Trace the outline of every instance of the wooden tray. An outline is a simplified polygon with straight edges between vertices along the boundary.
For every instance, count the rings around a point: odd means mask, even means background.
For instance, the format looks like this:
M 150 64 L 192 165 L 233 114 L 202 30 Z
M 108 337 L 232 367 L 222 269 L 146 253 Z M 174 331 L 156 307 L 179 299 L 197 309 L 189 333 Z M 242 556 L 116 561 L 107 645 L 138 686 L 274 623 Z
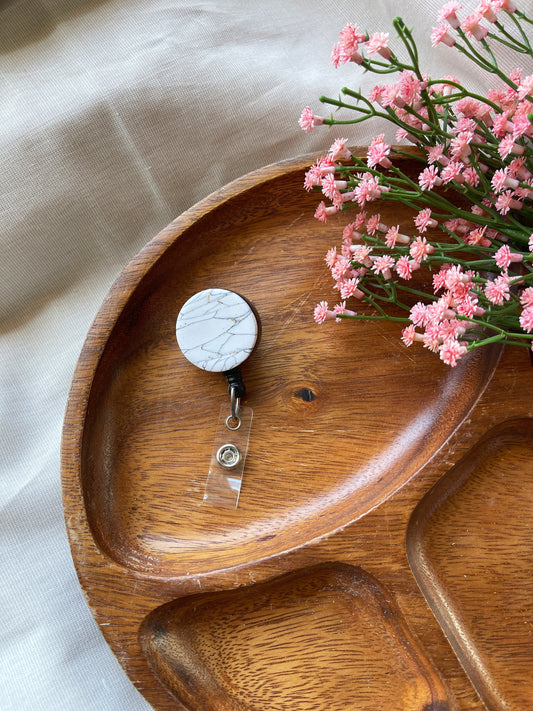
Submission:
M 326 248 L 339 243 L 346 219 L 339 216 L 324 226 L 312 217 L 318 197 L 302 190 L 304 172 L 314 155 L 261 169 L 225 187 L 181 216 L 158 235 L 127 266 L 105 300 L 88 335 L 74 376 L 65 419 L 62 448 L 64 507 L 73 558 L 87 601 L 107 640 L 131 680 L 157 711 L 351 710 L 446 711 L 487 709 L 529 711 L 533 701 L 532 560 L 533 371 L 526 351 L 480 350 L 451 370 L 426 350 L 402 346 L 396 324 L 312 323 L 314 303 L 333 296 L 324 259 Z M 228 399 L 223 377 L 195 370 L 177 350 L 174 324 L 181 305 L 196 291 L 210 287 L 233 289 L 251 301 L 262 320 L 261 342 L 242 369 L 254 421 L 238 509 L 207 506 L 202 501 L 219 408 Z M 408 216 L 399 205 L 381 207 L 382 220 L 395 224 Z

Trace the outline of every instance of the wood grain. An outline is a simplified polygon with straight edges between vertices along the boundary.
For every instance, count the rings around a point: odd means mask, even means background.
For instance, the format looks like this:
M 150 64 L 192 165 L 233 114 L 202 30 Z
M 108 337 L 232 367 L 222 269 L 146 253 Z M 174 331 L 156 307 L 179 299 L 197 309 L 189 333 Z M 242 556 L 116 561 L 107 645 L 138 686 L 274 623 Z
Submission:
M 456 709 L 455 704 L 450 702 L 442 681 L 413 638 L 390 594 L 371 576 L 358 568 L 338 563 L 327 563 L 285 575 L 270 582 L 231 591 L 197 595 L 167 604 L 150 614 L 141 628 L 141 644 L 155 672 L 186 706 L 194 711 L 218 711 L 229 708 L 241 711 L 261 709 L 301 711 L 342 711 L 353 708 L 363 711 L 418 709 Z M 386 680 L 381 674 L 387 668 Z
M 420 586 L 487 707 L 498 711 L 526 709 L 533 704 L 533 574 L 533 524 L 530 516 L 519 513 L 533 510 L 533 421 L 529 419 L 509 420 L 486 434 L 465 458 L 451 469 L 422 501 L 412 517 L 407 536 L 408 556 Z
M 184 681 L 163 673 L 162 651 L 154 670 L 137 636 L 152 613 L 167 604 L 180 606 L 183 596 L 224 591 L 228 608 L 237 609 L 241 586 L 249 586 L 250 599 L 259 599 L 261 583 L 321 563 L 355 565 L 363 581 L 371 578 L 391 603 L 392 628 L 411 636 L 431 679 L 442 678 L 442 688 L 430 702 L 420 693 L 404 711 L 482 710 L 480 678 L 471 674 L 466 653 L 460 653 L 436 603 L 423 595 L 411 571 L 405 541 L 412 513 L 440 478 L 452 490 L 452 478 L 443 478 L 464 457 L 490 480 L 495 473 L 470 452 L 488 430 L 516 417 L 527 423 L 532 419 L 533 371 L 525 352 L 489 350 L 476 353 L 454 370 L 423 349 L 404 349 L 394 325 L 312 324 L 312 311 L 316 301 L 333 297 L 323 258 L 327 248 L 339 242 L 344 222 L 340 217 L 324 226 L 312 218 L 316 197 L 302 191 L 303 173 L 312 156 L 259 170 L 228 186 L 185 213 L 149 243 L 125 269 L 104 302 L 87 337 L 72 384 L 63 433 L 62 468 L 65 516 L 75 565 L 90 607 L 108 642 L 133 682 L 158 711 L 186 708 L 170 693 Z M 179 308 L 193 292 L 212 286 L 236 290 L 252 302 L 262 321 L 262 340 L 243 370 L 247 391 L 246 404 L 255 410 L 252 435 L 238 510 L 214 509 L 201 504 L 218 411 L 227 396 L 222 376 L 198 371 L 182 357 L 175 343 L 174 325 Z M 433 545 L 433 565 L 457 609 L 481 609 L 490 595 L 496 611 L 509 602 L 493 594 L 489 575 L 465 596 L 448 582 L 460 573 L 460 564 Z M 525 547 L 526 526 L 514 526 L 509 501 L 526 517 L 532 499 L 513 496 L 493 517 L 510 531 L 505 550 Z M 390 659 L 373 656 L 376 708 L 390 708 Z M 243 684 L 262 684 L 259 658 L 248 681 L 242 674 L 228 709 L 254 708 Z M 492 618 L 484 621 L 488 631 L 486 647 L 469 645 L 469 654 L 487 660 L 500 651 L 501 641 L 491 643 Z M 527 444 L 500 439 L 499 457 L 511 462 L 517 449 L 530 447 L 531 431 L 525 427 Z M 428 517 L 429 541 L 453 534 Z M 518 626 L 504 642 L 511 648 L 525 644 Z M 353 634 L 348 641 L 354 658 L 365 654 L 361 641 Z M 383 221 L 400 221 L 397 205 L 381 211 Z M 516 600 L 532 591 L 520 577 L 515 583 Z M 488 517 L 483 506 L 470 513 L 467 502 L 462 516 Z M 504 560 L 497 546 L 488 565 L 495 569 Z M 391 684 L 400 693 L 408 681 L 400 673 Z M 487 669 L 486 678 L 505 673 L 505 664 Z M 416 570 L 411 551 L 420 548 L 411 532 L 408 537 L 411 563 Z M 306 629 L 304 605 L 298 609 L 298 625 Z M 371 615 L 359 607 L 356 612 L 368 623 Z M 294 650 L 303 660 L 309 648 Z M 314 649 L 325 647 L 318 634 Z M 364 692 L 349 688 L 352 699 Z M 406 670 L 413 659 L 405 652 Z

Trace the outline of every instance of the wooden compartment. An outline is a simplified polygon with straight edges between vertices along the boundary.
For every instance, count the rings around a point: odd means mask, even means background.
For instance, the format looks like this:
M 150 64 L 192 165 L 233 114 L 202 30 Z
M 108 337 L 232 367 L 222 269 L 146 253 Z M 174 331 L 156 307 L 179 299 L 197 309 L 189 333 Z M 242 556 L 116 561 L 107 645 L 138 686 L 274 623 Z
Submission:
M 291 683 L 304 684 L 297 666 L 309 664 L 313 683 L 290 708 L 312 708 L 312 699 L 331 695 L 331 672 L 317 670 L 339 658 L 346 685 L 331 697 L 339 709 L 373 708 L 390 710 L 402 698 L 401 711 L 480 711 L 484 707 L 461 665 L 477 650 L 458 651 L 452 633 L 421 593 L 407 560 L 406 537 L 412 512 L 438 480 L 452 470 L 491 427 L 511 418 L 527 418 L 533 391 L 533 371 L 525 352 L 476 351 L 452 370 L 423 348 L 404 348 L 396 324 L 312 323 L 315 302 L 335 298 L 324 261 L 325 250 L 340 242 L 345 219 L 340 216 L 324 225 L 312 218 L 317 197 L 302 190 L 304 172 L 315 156 L 273 165 L 236 181 L 188 211 L 155 237 L 125 269 L 106 298 L 90 330 L 73 379 L 63 432 L 62 470 L 65 516 L 74 562 L 91 610 L 128 675 L 157 711 L 178 711 L 187 707 L 239 711 L 253 711 L 251 689 L 267 684 L 260 646 L 250 639 L 250 665 L 242 662 L 232 690 L 220 680 L 222 665 L 183 676 L 167 651 L 185 644 L 182 614 L 194 594 L 204 614 L 201 641 L 211 646 L 218 613 L 230 625 L 223 634 L 229 663 L 239 655 L 241 634 L 235 622 L 243 604 L 250 611 L 267 594 L 286 596 L 308 581 L 309 570 L 321 563 L 323 580 L 341 570 L 339 587 L 324 607 L 318 590 L 293 608 L 296 636 L 284 635 L 294 660 L 277 696 L 287 705 Z M 220 404 L 228 400 L 224 377 L 196 370 L 181 354 L 175 342 L 175 321 L 181 305 L 196 291 L 213 286 L 235 290 L 250 300 L 261 318 L 262 340 L 242 370 L 247 389 L 245 404 L 255 410 L 251 438 L 238 509 L 216 508 L 202 502 Z M 380 207 L 383 221 L 396 224 L 411 217 L 393 204 Z M 359 629 L 349 621 L 357 619 L 373 639 L 367 672 Z M 531 497 L 512 500 L 521 519 L 530 516 Z M 276 619 L 256 613 L 250 619 L 284 634 Z M 272 690 L 262 711 L 276 708 L 273 676 L 269 677 Z M 411 522 L 408 544 L 411 560 L 416 546 Z M 333 612 L 330 641 L 321 631 Z M 192 614 L 186 623 L 191 634 L 199 623 Z M 485 624 L 497 634 L 496 614 Z M 363 592 L 359 595 L 348 591 L 350 581 Z M 514 526 L 515 512 L 508 512 L 508 525 Z M 379 652 L 379 634 L 386 642 Z
M 342 711 L 353 708 L 362 711 L 421 711 L 429 709 L 454 709 L 441 680 L 410 632 L 395 602 L 378 581 L 360 568 L 338 563 L 324 563 L 259 584 L 232 591 L 195 595 L 162 606 L 148 616 L 141 629 L 141 644 L 156 674 L 171 691 L 193 711 L 268 709 L 274 711 Z
M 408 556 L 418 583 L 451 642 L 460 660 L 487 707 L 496 711 L 515 711 L 526 709 L 533 704 L 531 681 L 533 677 L 533 522 L 530 515 L 533 510 L 533 419 L 525 418 L 505 422 L 488 432 L 463 460 L 450 470 L 421 502 L 415 511 L 407 535 Z

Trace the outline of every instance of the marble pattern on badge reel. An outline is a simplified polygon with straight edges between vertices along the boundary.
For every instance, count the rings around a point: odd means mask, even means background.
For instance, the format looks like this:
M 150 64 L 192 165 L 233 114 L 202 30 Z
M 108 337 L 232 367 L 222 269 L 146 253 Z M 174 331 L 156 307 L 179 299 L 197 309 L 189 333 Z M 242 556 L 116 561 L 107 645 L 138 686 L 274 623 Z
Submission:
M 185 357 L 192 363 L 203 370 L 215 372 L 225 372 L 243 363 L 250 354 L 257 340 L 258 326 L 254 313 L 245 299 L 233 292 L 222 289 L 207 289 L 192 296 L 184 305 L 179 313 L 176 325 L 176 335 L 179 346 Z

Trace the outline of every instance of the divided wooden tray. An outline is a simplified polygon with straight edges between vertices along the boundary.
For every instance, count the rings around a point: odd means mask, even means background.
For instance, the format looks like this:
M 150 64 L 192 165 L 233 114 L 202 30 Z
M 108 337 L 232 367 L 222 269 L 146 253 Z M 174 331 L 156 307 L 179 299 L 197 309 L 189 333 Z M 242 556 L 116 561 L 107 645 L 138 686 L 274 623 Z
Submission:
M 344 710 L 371 711 L 530 710 L 533 706 L 532 580 L 533 372 L 526 350 L 476 352 L 452 370 L 424 349 L 403 347 L 395 325 L 352 323 L 314 325 L 311 315 L 316 301 L 331 298 L 331 284 L 323 259 L 327 248 L 340 242 L 344 221 L 340 216 L 323 225 L 312 218 L 317 197 L 302 190 L 304 172 L 314 155 L 261 169 L 225 187 L 181 216 L 150 242 L 125 269 L 106 298 L 87 337 L 72 384 L 63 432 L 62 471 L 65 516 L 73 557 L 87 601 L 108 642 L 132 681 L 157 711 L 271 711 Z M 242 370 L 247 387 L 246 404 L 254 408 L 252 434 L 238 509 L 218 508 L 202 503 L 217 417 L 227 395 L 223 377 L 195 370 L 180 353 L 175 342 L 175 319 L 182 304 L 196 291 L 214 286 L 238 291 L 252 303 L 261 317 L 262 340 Z M 406 215 L 397 205 L 379 206 L 383 220 L 396 224 Z

